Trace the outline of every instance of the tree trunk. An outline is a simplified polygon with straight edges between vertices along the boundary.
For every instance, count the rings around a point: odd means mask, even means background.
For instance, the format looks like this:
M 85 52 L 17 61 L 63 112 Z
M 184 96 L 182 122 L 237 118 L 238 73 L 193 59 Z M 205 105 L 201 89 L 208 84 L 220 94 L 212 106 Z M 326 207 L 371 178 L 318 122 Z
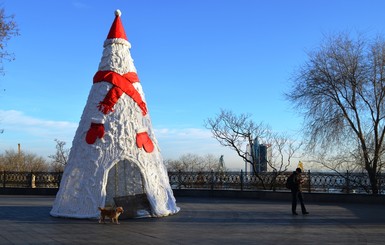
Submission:
M 369 178 L 371 186 L 372 194 L 375 195 L 379 194 L 378 184 L 376 172 L 376 169 L 375 169 L 368 164 L 366 169 L 368 173 Z

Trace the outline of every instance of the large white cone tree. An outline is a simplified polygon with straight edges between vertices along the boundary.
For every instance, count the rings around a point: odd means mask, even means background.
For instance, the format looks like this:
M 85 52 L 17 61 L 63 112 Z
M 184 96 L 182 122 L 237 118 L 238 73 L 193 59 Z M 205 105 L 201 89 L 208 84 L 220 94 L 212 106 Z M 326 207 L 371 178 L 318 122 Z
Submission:
M 115 197 L 134 195 L 140 193 L 145 193 L 151 208 L 150 213 L 144 213 L 143 216 L 159 217 L 174 214 L 179 211 L 170 185 L 168 176 L 152 126 L 143 91 L 130 52 L 131 46 L 126 36 L 120 17 L 120 11 L 116 10 L 116 16 L 104 45 L 103 55 L 97 72 L 94 77 L 92 87 L 77 130 L 73 140 L 68 162 L 65 167 L 59 190 L 57 194 L 50 215 L 58 217 L 89 218 L 97 218 L 99 214 L 98 207 L 113 206 Z

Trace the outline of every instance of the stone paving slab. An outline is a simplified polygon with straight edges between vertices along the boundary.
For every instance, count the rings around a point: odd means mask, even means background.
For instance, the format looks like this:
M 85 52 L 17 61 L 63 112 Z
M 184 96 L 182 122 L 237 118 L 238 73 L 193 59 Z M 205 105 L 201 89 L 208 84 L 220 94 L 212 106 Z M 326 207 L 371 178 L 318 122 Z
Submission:
M 177 198 L 177 203 L 181 210 L 178 214 L 169 217 L 120 220 L 121 225 L 111 224 L 99 224 L 97 220 L 89 219 L 52 218 L 49 214 L 54 198 L 50 196 L 0 196 L 0 244 L 139 244 L 385 244 L 385 209 L 383 205 L 365 204 L 324 204 L 310 203 L 306 206 L 311 215 L 305 216 L 301 215 L 295 216 L 291 215 L 290 203 L 275 201 L 267 201 L 244 199 L 204 198 L 186 197 Z

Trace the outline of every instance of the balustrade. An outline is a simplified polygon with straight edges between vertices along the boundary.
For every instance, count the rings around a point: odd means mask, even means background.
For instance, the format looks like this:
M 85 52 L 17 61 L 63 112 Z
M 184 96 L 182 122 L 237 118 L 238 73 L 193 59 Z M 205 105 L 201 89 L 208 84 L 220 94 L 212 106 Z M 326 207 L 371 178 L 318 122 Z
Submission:
M 286 179 L 292 172 L 277 173 L 275 172 L 267 172 L 256 175 L 252 173 L 236 172 L 179 172 L 168 172 L 170 184 L 173 189 L 199 189 L 222 190 L 226 189 L 237 190 L 272 190 L 270 191 L 283 190 L 288 191 L 285 186 Z M 303 191 L 307 192 L 340 193 L 365 193 L 370 194 L 370 182 L 367 174 L 347 172 L 343 174 L 320 172 L 312 172 L 308 171 L 302 174 L 305 181 L 303 187 Z M 17 172 L 3 171 L 0 175 L 0 188 L 59 188 L 62 172 Z M 378 186 L 381 194 L 385 194 L 384 188 L 385 186 L 385 175 L 379 175 L 378 181 Z

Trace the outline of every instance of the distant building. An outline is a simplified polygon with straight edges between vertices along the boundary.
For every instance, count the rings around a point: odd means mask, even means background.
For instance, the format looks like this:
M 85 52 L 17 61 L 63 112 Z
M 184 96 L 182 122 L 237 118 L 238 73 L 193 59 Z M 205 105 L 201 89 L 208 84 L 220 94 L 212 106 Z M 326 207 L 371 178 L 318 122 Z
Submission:
M 256 165 L 258 172 L 266 172 L 267 170 L 268 156 L 267 152 L 268 148 L 267 146 L 263 144 L 259 144 L 256 148 L 258 153 L 256 154 L 257 158 L 257 163 Z
M 255 157 L 255 163 L 254 161 L 255 168 L 258 173 L 263 172 L 267 172 L 268 170 L 268 163 L 270 160 L 272 156 L 271 147 L 271 145 L 267 144 L 259 144 L 258 138 L 255 138 L 253 144 L 253 153 Z

